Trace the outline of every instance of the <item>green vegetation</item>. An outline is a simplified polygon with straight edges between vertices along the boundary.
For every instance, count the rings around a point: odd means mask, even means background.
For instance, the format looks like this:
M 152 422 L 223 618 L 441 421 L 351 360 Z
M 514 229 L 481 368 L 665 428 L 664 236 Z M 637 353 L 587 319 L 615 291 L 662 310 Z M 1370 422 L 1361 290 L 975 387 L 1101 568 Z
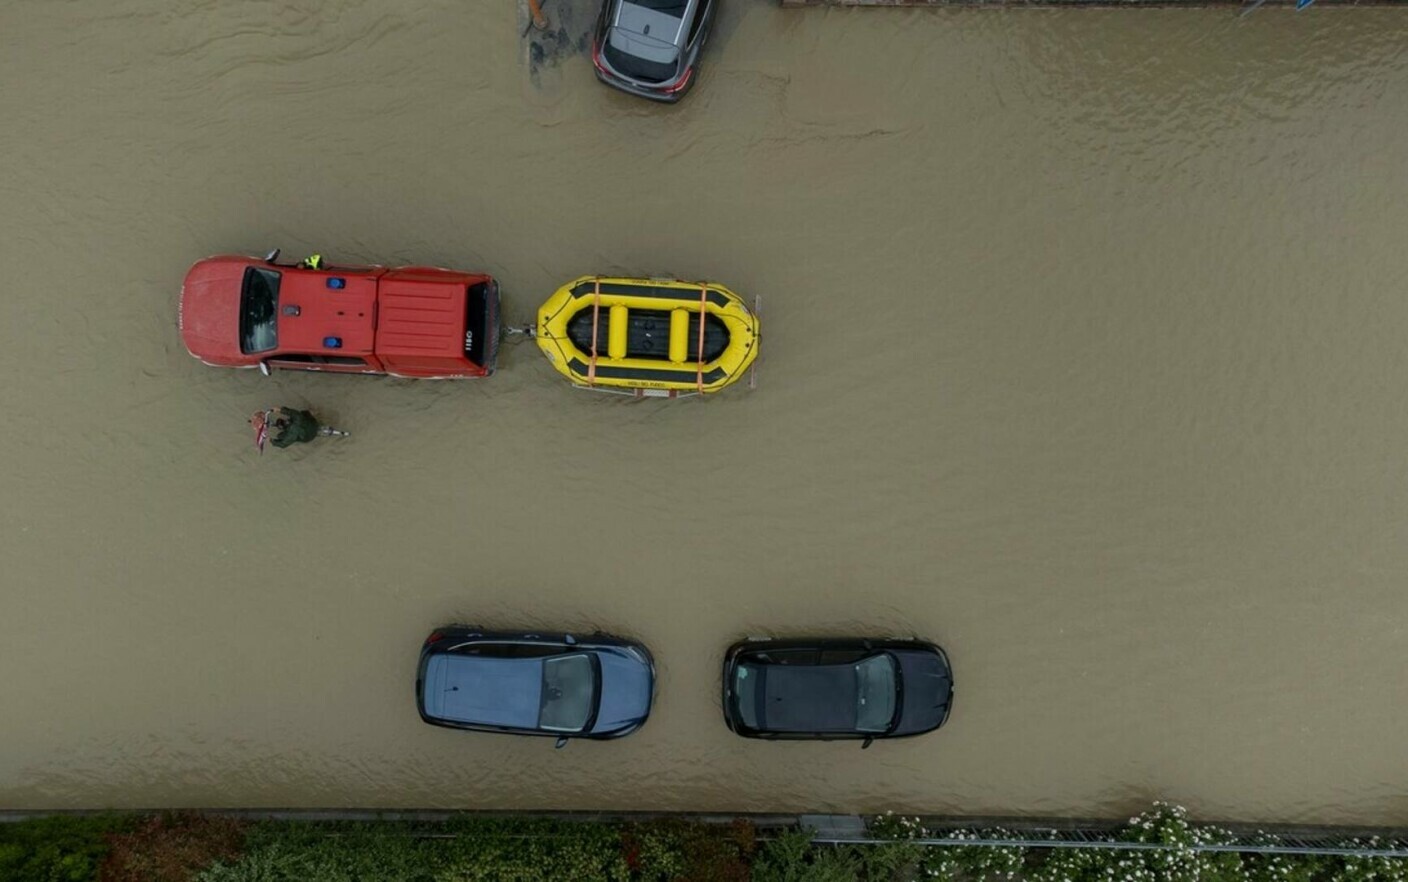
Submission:
M 929 879 L 979 882 L 1408 882 L 1408 859 L 1313 856 L 1274 856 L 1198 851 L 1195 846 L 1226 842 L 1232 834 L 1216 827 L 1191 823 L 1181 808 L 1160 804 L 1133 819 L 1116 834 L 1124 841 L 1168 845 L 1159 850 L 1036 849 L 983 845 L 982 841 L 1011 835 L 995 829 L 944 831 L 973 845 L 928 847 L 914 841 L 932 836 L 917 819 L 889 814 L 871 820 L 871 835 L 886 841 L 875 845 L 815 845 L 807 831 L 791 829 L 760 835 L 748 821 L 709 825 L 679 819 L 625 824 L 465 817 L 445 822 L 248 822 L 207 815 L 63 817 L 0 825 L 0 881 L 9 882 L 440 882 L 907 882 Z
M 584 882 L 613 882 L 632 878 L 621 848 L 620 829 L 606 825 L 561 823 L 550 821 L 465 819 L 437 825 L 388 823 L 316 823 L 294 822 L 265 823 L 251 826 L 243 855 L 238 860 L 218 864 L 193 877 L 201 882 L 353 882 L 359 880 L 400 880 L 407 882 L 489 881 L 522 882 L 541 879 L 572 879 Z
M 97 816 L 89 817 L 56 816 L 17 824 L 0 824 L 0 880 L 7 882 L 82 882 L 95 878 L 99 867 L 108 852 L 106 836 L 121 830 L 126 822 L 114 817 Z

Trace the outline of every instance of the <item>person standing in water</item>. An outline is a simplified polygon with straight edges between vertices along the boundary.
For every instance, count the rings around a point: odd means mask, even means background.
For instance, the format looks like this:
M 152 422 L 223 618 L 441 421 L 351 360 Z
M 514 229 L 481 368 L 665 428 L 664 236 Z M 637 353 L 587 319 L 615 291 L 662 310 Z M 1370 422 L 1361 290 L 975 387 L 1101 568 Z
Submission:
M 255 429 L 255 444 L 262 454 L 265 441 L 270 440 L 276 447 L 285 448 L 297 443 L 307 443 L 321 436 L 346 437 L 349 433 L 322 425 L 310 411 L 283 407 L 274 407 L 254 414 L 250 421 Z

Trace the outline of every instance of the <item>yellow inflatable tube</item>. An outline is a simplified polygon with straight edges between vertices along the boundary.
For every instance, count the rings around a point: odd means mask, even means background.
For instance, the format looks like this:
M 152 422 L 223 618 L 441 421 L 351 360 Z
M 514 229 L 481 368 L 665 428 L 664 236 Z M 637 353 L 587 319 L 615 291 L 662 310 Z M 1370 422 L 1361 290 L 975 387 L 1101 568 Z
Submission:
M 737 381 L 756 360 L 759 343 L 759 319 L 740 297 L 718 283 L 584 276 L 563 285 L 539 308 L 535 333 L 537 343 L 557 371 L 577 385 L 611 391 L 674 397 L 681 394 L 715 392 Z

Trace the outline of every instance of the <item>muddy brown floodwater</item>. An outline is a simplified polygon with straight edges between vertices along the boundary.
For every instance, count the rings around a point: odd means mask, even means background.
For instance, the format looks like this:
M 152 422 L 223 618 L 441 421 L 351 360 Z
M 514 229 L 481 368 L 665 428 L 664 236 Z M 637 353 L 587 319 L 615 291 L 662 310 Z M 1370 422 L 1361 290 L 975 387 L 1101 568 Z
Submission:
M 984 812 L 1106 816 L 1167 797 L 1211 818 L 1407 823 L 1408 415 L 1408 15 L 1389 9 L 1147 11 L 784 11 L 762 0 L 725 0 L 698 88 L 677 108 L 653 106 L 600 88 L 581 54 L 530 64 L 509 3 L 12 1 L 0 5 L 0 342 L 5 428 L 0 446 L 0 804 L 7 806 L 320 806 Z M 184 269 L 206 254 L 280 247 L 346 261 L 427 262 L 495 273 L 510 322 L 523 323 L 560 282 L 591 271 L 712 277 L 765 302 L 761 384 L 697 401 L 637 403 L 570 390 L 531 345 L 507 343 L 491 381 L 455 383 L 228 371 L 201 366 L 182 349 L 174 314 Z M 411 694 L 418 644 L 431 627 L 448 621 L 606 629 L 645 640 L 660 662 L 656 712 L 638 735 L 554 752 L 548 741 L 462 734 L 421 724 Z M 809 633 L 921 634 L 949 649 L 959 685 L 951 722 L 936 735 L 874 746 L 745 742 L 720 721 L 718 668 L 725 645 L 743 635 Z M 354 437 L 256 457 L 243 419 L 265 404 L 310 405 Z

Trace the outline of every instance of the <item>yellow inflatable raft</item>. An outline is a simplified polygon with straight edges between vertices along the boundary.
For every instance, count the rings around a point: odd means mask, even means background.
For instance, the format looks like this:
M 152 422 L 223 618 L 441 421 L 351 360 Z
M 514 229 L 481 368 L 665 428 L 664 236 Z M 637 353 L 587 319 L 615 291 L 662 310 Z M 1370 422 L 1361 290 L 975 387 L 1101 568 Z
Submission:
M 537 343 L 556 369 L 580 386 L 620 392 L 671 397 L 686 394 L 715 392 L 739 380 L 758 356 L 759 320 L 739 296 L 718 283 L 583 276 L 559 288 L 539 310 L 535 332 Z

